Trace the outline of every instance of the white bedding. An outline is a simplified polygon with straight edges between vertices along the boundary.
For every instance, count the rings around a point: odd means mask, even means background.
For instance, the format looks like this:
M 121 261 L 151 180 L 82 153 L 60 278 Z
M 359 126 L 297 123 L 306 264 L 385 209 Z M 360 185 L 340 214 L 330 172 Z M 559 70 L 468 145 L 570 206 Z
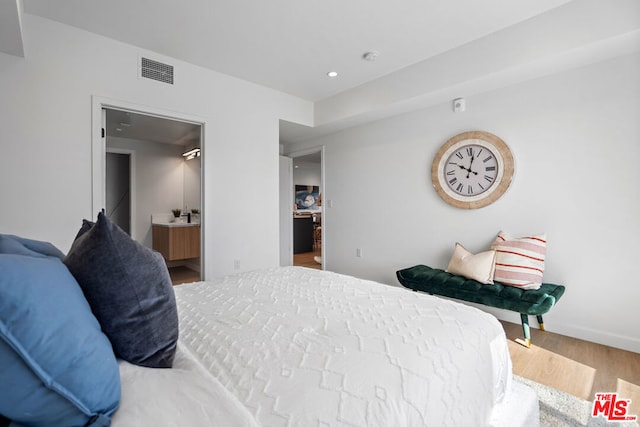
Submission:
M 296 267 L 288 267 L 231 276 L 211 281 L 177 286 L 175 290 L 180 320 L 180 346 L 191 355 L 236 399 L 252 414 L 258 424 L 264 426 L 480 426 L 492 424 L 492 411 L 510 390 L 511 364 L 503 329 L 494 317 L 468 306 L 404 289 L 327 272 Z M 241 417 L 237 424 L 213 422 L 204 425 L 250 425 Z
M 120 405 L 113 417 L 111 427 L 172 427 L 176 426 L 193 427 L 215 426 L 234 427 L 259 427 L 257 421 L 240 402 L 203 368 L 183 346 L 179 345 L 172 369 L 156 369 L 137 366 L 121 360 L 119 362 L 122 390 L 122 397 Z

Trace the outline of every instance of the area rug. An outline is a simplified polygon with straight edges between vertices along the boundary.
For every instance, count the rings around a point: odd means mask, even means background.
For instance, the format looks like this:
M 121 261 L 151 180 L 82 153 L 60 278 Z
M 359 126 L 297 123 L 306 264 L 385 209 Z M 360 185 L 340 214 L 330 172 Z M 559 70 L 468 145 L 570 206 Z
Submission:
M 637 422 L 610 422 L 601 416 L 595 418 L 591 416 L 593 403 L 579 398 L 569 394 L 533 381 L 514 375 L 514 380 L 524 384 L 532 388 L 536 393 L 539 399 L 540 417 L 540 427 L 603 427 L 607 426 L 630 427 L 638 427 Z

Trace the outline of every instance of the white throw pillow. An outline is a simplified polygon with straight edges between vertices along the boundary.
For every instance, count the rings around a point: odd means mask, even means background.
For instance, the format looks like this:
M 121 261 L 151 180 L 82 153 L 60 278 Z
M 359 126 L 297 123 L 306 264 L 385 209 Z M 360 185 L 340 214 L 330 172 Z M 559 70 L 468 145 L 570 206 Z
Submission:
M 518 287 L 524 289 L 537 289 L 541 286 L 544 269 L 546 252 L 546 233 L 517 238 L 513 238 L 503 231 L 500 231 L 491 247 L 496 253 L 496 264 L 494 280 L 504 284 Z
M 446 270 L 447 272 L 465 277 L 469 279 L 472 279 L 484 284 L 493 284 L 494 272 L 496 264 L 496 252 L 492 250 L 482 252 L 475 255 L 464 248 L 460 243 L 456 243 L 452 257 Z

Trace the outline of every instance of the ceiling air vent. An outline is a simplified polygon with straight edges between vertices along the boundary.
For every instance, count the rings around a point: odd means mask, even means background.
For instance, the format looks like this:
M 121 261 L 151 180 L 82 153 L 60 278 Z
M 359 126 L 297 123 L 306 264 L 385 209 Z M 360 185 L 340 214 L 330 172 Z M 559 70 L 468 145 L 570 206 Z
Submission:
M 159 62 L 147 58 L 141 57 L 141 76 L 147 78 L 158 81 L 170 84 L 174 84 L 174 67 L 170 65 Z

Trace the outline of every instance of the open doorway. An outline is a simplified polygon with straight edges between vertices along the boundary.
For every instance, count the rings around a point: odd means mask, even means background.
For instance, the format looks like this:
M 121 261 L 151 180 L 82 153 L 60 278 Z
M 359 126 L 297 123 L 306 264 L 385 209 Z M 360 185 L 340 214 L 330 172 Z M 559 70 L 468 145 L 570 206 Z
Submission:
M 319 269 L 323 269 L 323 206 L 322 200 L 323 188 L 322 148 L 291 154 L 292 159 L 293 211 L 293 265 Z
M 201 280 L 203 276 L 202 265 L 202 146 L 203 124 L 121 108 L 103 107 L 105 162 L 105 209 L 108 217 L 131 235 L 134 240 L 161 253 L 165 259 L 174 285 Z

